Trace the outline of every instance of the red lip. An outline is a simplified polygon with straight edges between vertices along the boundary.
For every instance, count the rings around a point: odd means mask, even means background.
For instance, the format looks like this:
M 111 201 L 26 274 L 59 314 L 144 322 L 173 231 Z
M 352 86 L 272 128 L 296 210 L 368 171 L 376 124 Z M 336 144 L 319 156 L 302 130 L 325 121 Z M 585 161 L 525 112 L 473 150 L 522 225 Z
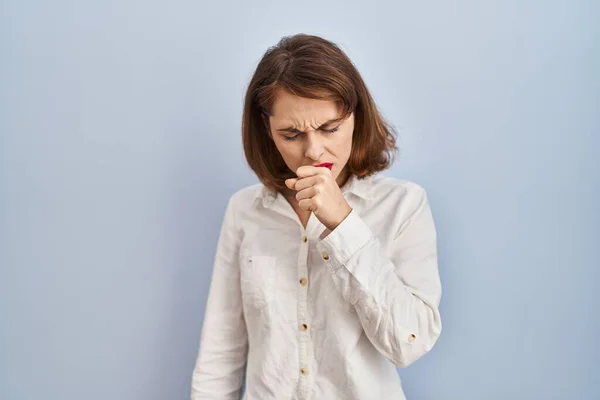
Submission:
M 332 170 L 333 163 L 329 162 L 326 162 L 322 163 L 314 166 L 317 167 L 325 167 L 329 169 L 330 170 Z

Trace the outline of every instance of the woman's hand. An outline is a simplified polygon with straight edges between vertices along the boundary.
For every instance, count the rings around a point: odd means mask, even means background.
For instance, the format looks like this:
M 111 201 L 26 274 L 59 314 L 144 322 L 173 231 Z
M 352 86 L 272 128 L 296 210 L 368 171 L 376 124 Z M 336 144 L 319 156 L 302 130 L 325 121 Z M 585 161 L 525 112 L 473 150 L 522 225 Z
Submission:
M 296 197 L 300 209 L 313 212 L 320 222 L 330 230 L 334 230 L 350 213 L 352 209 L 344 197 L 337 183 L 334 179 L 331 172 L 328 168 L 309 166 L 303 166 L 297 169 L 296 174 L 298 178 L 287 179 L 285 182 L 287 187 L 293 190 L 297 191 Z

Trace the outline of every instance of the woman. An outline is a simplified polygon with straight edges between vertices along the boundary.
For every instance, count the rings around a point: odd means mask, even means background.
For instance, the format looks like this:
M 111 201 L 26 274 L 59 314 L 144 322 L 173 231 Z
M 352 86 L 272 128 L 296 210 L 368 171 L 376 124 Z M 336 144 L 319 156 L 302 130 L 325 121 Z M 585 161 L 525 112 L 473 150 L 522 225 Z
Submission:
M 441 293 L 437 264 L 435 227 L 424 190 L 416 184 L 376 174 L 390 166 L 396 149 L 394 131 L 382 118 L 355 66 L 335 44 L 315 36 L 298 35 L 284 39 L 268 50 L 258 65 L 247 91 L 243 116 L 243 143 L 247 161 L 262 183 L 239 190 L 229 200 L 220 234 L 197 361 L 192 378 L 192 399 L 238 399 L 245 376 L 246 384 L 244 399 L 404 399 L 402 387 L 395 366 L 406 367 L 429 351 L 440 335 L 441 325 L 438 309 Z

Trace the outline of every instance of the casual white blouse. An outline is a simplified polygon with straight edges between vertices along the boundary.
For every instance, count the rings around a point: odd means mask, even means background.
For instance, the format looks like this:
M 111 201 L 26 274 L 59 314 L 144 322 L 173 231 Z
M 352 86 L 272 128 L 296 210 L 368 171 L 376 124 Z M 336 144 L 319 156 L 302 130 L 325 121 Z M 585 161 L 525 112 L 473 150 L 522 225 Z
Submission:
M 219 238 L 198 355 L 192 378 L 192 400 L 217 399 L 238 399 L 245 376 L 246 383 L 243 400 L 320 399 L 406 399 L 395 366 L 406 367 L 430 350 L 440 335 L 441 323 L 438 309 L 441 293 L 441 285 L 438 272 L 435 228 L 425 191 L 417 184 L 377 174 L 361 180 L 352 176 L 340 190 L 353 210 L 339 226 L 330 232 L 312 213 L 305 229 L 290 205 L 281 194 L 270 191 L 260 183 L 239 190 L 229 200 Z

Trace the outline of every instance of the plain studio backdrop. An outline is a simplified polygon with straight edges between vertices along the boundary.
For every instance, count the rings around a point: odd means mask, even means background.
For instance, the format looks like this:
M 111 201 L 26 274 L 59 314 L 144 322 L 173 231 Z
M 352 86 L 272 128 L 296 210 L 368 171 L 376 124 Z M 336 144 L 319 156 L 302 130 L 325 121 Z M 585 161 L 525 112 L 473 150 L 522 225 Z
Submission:
M 196 358 L 218 232 L 229 195 L 244 186 L 258 182 L 242 156 L 240 124 L 244 90 L 261 55 L 284 35 L 302 32 L 320 35 L 339 43 L 359 69 L 385 117 L 398 129 L 401 154 L 386 175 L 416 181 L 428 191 L 439 234 L 439 265 L 444 288 L 441 307 L 444 329 L 435 349 L 410 367 L 399 371 L 410 400 L 600 399 L 600 325 L 599 320 L 600 174 L 600 6 L 595 1 L 355 1 L 253 2 L 133 1 L 12 1 L 0 5 L 0 399 L 5 400 L 155 400 L 188 398 L 192 369 Z

